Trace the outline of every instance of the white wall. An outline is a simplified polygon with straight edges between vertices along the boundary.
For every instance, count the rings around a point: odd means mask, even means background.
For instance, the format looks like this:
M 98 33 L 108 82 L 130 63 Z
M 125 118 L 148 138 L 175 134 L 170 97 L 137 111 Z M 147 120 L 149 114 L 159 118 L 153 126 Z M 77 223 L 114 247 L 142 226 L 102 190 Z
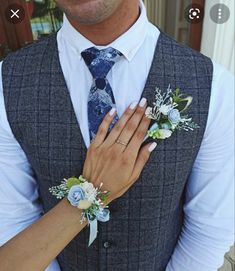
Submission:
M 203 27 L 201 50 L 202 53 L 210 57 L 215 61 L 223 65 L 234 74 L 235 73 L 234 60 L 234 42 L 235 36 L 234 23 L 234 0 L 206 0 L 205 11 L 205 15 Z M 218 3 L 224 4 L 229 7 L 230 11 L 230 19 L 226 23 L 222 24 L 217 24 L 210 19 L 210 13 L 211 7 Z M 230 271 L 234 270 L 232 266 L 234 266 L 235 257 L 232 248 L 230 253 L 226 255 L 224 264 L 220 271 Z
M 234 30 L 234 0 L 206 0 L 205 12 L 205 16 L 204 20 L 202 40 L 201 51 L 204 54 L 210 57 L 215 61 L 223 65 L 234 74 L 235 73 L 234 62 L 234 37 L 235 39 Z M 217 24 L 211 20 L 210 15 L 210 11 L 211 7 L 218 3 L 222 3 L 229 7 L 230 11 L 230 19 L 226 23 L 222 24 Z

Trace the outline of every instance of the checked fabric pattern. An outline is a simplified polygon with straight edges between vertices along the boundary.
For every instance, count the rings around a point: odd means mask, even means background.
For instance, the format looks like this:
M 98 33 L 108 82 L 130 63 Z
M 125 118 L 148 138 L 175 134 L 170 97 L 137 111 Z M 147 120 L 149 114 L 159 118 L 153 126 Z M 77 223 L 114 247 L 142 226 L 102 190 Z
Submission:
M 112 107 L 116 107 L 113 92 L 111 87 L 106 77 L 109 72 L 115 63 L 121 58 L 122 54 L 114 48 L 110 47 L 100 50 L 94 47 L 84 50 L 81 54 L 85 62 L 93 77 L 93 81 L 89 95 L 88 100 L 88 122 L 90 134 L 90 139 L 93 140 L 97 132 L 98 128 L 102 121 L 105 115 L 110 111 Z M 109 132 L 118 120 L 118 116 L 116 115 L 109 129 Z
M 165 91 L 170 83 L 172 88 L 180 87 L 189 95 L 194 97 L 194 101 L 190 107 L 188 113 L 200 127 L 197 131 L 185 133 L 178 131 L 167 140 L 159 141 L 157 149 L 151 155 L 136 183 L 122 196 L 109 204 L 111 215 L 110 221 L 106 223 L 100 223 L 98 237 L 88 249 L 87 245 L 89 238 L 89 228 L 85 227 L 64 249 L 57 257 L 62 271 L 165 271 L 181 233 L 184 215 L 183 210 L 185 199 L 185 187 L 194 162 L 200 148 L 206 126 L 210 99 L 211 86 L 213 75 L 213 65 L 210 59 L 183 45 L 161 32 L 155 51 L 151 67 L 142 94 L 151 106 L 155 99 L 155 92 L 156 86 Z M 29 161 L 35 174 L 40 193 L 40 200 L 43 205 L 45 213 L 58 204 L 58 200 L 49 193 L 48 188 L 57 185 L 64 178 L 81 174 L 87 154 L 87 149 L 77 119 L 67 85 L 61 67 L 57 43 L 57 34 L 55 33 L 15 52 L 7 55 L 2 64 L 3 91 L 8 121 L 15 137 L 21 146 Z M 109 242 L 109 248 L 103 245 Z

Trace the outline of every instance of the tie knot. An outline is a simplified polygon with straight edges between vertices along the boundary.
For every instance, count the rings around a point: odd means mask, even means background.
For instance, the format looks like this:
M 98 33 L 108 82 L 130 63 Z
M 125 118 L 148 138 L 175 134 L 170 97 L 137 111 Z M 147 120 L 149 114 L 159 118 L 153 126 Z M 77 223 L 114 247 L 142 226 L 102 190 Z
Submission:
M 99 50 L 95 47 L 91 47 L 83 51 L 81 54 L 93 77 L 94 79 L 99 78 L 105 78 L 115 63 L 121 58 L 122 54 L 117 50 L 111 47 L 109 47 L 105 49 Z

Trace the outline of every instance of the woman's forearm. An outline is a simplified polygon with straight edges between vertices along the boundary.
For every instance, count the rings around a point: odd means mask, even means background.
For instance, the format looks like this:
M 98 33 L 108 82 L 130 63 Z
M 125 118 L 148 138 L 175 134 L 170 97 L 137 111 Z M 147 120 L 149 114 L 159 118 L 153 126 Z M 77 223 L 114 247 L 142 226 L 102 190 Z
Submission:
M 67 200 L 64 199 L 52 209 L 33 224 L 10 240 L 0 248 L 0 255 L 1 271 L 10 271 L 14 270 L 21 271 L 30 270 L 39 271 L 43 271 L 50 263 L 77 234 L 87 225 L 87 222 L 80 223 L 80 219 L 82 211 L 75 207 L 71 206 Z

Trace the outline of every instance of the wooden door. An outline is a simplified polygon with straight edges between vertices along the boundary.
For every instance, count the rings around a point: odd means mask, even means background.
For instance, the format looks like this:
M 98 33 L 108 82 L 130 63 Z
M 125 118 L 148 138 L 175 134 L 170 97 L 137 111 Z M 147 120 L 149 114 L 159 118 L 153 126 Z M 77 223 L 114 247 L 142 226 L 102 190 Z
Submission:
M 201 45 L 202 31 L 203 25 L 203 21 L 200 22 L 196 24 L 191 24 L 190 31 L 189 46 L 194 49 L 200 51 Z M 205 9 L 205 0 L 192 0 L 192 4 L 196 4 L 199 5 Z
M 18 49 L 22 47 L 26 44 L 31 43 L 33 40 L 32 32 L 30 22 L 30 12 L 29 6 L 30 8 L 32 3 L 31 3 L 24 0 L 3 0 L 5 1 L 1 1 L 0 10 L 0 59 L 2 59 L 8 52 L 17 50 Z M 6 9 L 12 4 L 18 4 L 23 7 L 25 12 L 25 16 L 24 18 L 21 22 L 14 24 L 8 21 L 7 17 L 6 16 Z

